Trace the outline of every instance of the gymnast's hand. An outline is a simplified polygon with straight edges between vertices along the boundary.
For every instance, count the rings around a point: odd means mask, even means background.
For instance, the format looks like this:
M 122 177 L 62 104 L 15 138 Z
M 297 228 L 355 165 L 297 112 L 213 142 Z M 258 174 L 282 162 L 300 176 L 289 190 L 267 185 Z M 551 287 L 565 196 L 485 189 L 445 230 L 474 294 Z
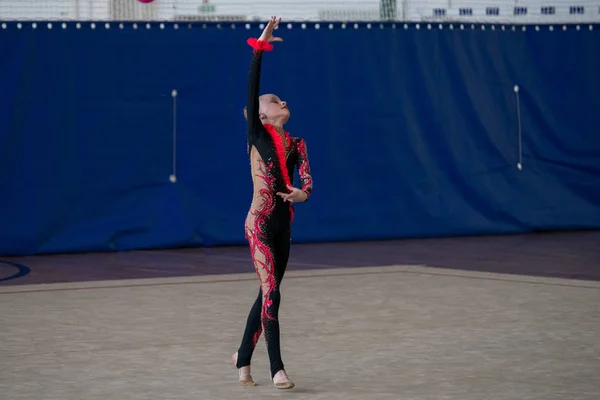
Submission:
M 301 190 L 290 185 L 286 185 L 290 191 L 290 193 L 284 193 L 278 192 L 277 195 L 281 197 L 284 201 L 288 201 L 292 203 L 302 202 L 306 201 L 308 197 L 307 193 L 302 190 Z
M 281 21 L 280 17 L 278 21 L 275 16 L 272 16 L 270 20 L 264 30 L 262 34 L 258 40 L 269 42 L 282 42 L 283 40 L 282 38 L 276 37 L 273 36 L 273 30 L 278 26 Z

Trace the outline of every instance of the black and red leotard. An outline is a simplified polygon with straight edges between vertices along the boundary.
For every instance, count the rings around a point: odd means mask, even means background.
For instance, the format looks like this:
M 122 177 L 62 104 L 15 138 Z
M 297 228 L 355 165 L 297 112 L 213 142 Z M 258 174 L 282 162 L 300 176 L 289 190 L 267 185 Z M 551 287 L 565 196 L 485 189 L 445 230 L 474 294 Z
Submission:
M 280 192 L 289 193 L 287 186 L 292 184 L 295 170 L 298 170 L 302 190 L 309 196 L 312 192 L 312 179 L 305 140 L 298 138 L 293 138 L 287 133 L 282 137 L 273 126 L 262 123 L 259 117 L 259 96 L 261 65 L 263 52 L 272 50 L 272 45 L 266 42 L 248 38 L 248 44 L 253 48 L 253 52 L 248 81 L 247 128 L 247 137 L 254 191 L 252 203 L 245 222 L 245 230 L 255 268 L 261 284 L 258 296 L 249 314 L 241 346 L 238 351 L 238 368 L 249 365 L 252 355 L 260 334 L 264 331 L 269 355 L 272 377 L 283 368 L 280 351 L 278 313 L 281 296 L 279 289 L 289 258 L 291 232 L 290 227 L 294 214 L 293 204 L 284 202 L 276 193 Z

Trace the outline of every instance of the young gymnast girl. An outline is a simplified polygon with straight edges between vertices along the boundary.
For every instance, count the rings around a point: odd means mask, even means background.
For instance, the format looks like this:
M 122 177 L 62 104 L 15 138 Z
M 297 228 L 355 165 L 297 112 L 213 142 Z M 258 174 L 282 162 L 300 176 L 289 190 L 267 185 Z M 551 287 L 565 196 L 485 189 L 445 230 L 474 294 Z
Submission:
M 253 49 L 248 81 L 248 102 L 244 112 L 247 122 L 247 140 L 254 188 L 252 201 L 245 223 L 245 234 L 250 246 L 250 252 L 260 283 L 259 293 L 249 313 L 240 347 L 231 359 L 238 369 L 240 385 L 255 386 L 250 371 L 251 358 L 260 336 L 264 332 L 270 364 L 271 378 L 275 387 L 281 389 L 289 389 L 295 386 L 286 373 L 281 356 L 278 314 L 281 299 L 280 286 L 287 264 L 290 250 L 291 226 L 294 210 L 292 204 L 307 201 L 312 191 L 312 180 L 305 140 L 291 136 L 282 128 L 291 115 L 286 103 L 273 94 L 259 95 L 262 56 L 264 51 L 272 51 L 272 42 L 282 42 L 281 38 L 273 37 L 273 31 L 281 21 L 272 16 L 259 39 L 251 38 L 246 41 Z M 300 188 L 292 187 L 295 169 L 299 170 Z

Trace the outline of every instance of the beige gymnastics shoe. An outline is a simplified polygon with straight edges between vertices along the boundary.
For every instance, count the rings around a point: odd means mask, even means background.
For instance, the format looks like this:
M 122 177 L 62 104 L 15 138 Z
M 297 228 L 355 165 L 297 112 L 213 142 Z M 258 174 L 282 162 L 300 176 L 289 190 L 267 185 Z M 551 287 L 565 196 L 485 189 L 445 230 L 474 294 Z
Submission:
M 248 367 L 243 367 L 238 369 L 238 375 L 239 384 L 243 386 L 256 386 L 256 384 L 253 380 L 252 376 L 249 374 L 250 368 L 250 366 L 246 366 Z M 238 353 L 236 352 L 232 357 L 232 361 L 235 367 L 236 365 L 237 367 L 237 359 Z
M 295 386 L 294 382 L 290 381 L 289 378 L 284 370 L 280 370 L 282 371 L 277 372 L 273 378 L 273 381 L 275 388 L 280 389 L 291 389 L 295 387 Z

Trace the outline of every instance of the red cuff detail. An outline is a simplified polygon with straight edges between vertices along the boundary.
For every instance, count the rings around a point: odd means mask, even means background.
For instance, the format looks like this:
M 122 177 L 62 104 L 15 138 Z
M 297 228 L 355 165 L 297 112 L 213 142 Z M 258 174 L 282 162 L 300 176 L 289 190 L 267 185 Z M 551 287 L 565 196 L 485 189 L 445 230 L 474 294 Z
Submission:
M 261 51 L 270 51 L 273 49 L 273 45 L 265 41 L 256 39 L 257 38 L 248 38 L 247 42 L 254 50 Z

